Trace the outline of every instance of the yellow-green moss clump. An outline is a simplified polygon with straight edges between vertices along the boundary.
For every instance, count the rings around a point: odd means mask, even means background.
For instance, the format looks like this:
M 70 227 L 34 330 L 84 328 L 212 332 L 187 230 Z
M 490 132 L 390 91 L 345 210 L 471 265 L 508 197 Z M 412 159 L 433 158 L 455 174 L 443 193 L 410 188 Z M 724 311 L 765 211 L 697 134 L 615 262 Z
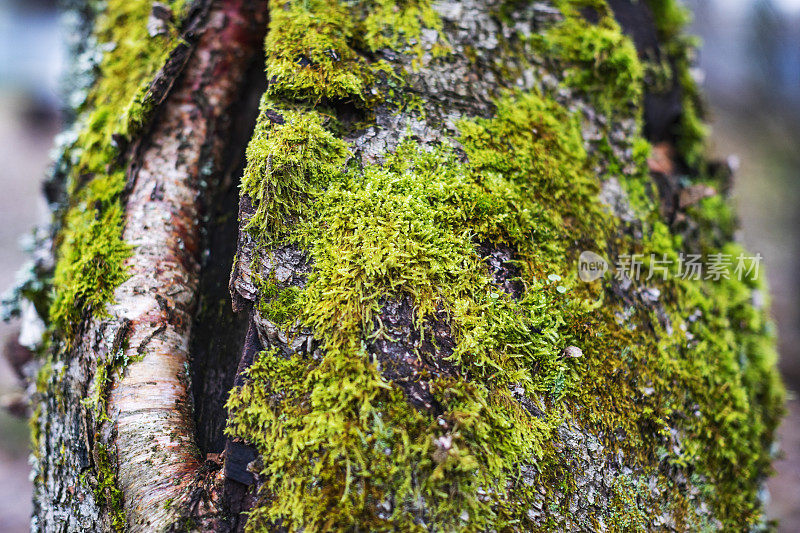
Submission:
M 642 254 L 646 273 L 650 255 L 677 263 L 680 252 L 740 254 L 725 228 L 713 227 L 713 213 L 722 209 L 719 199 L 703 201 L 694 214 L 714 237 L 689 241 L 662 220 L 646 162 L 649 146 L 644 139 L 611 140 L 615 117 L 641 112 L 642 70 L 631 43 L 610 20 L 604 2 L 590 2 L 602 16 L 598 26 L 579 20 L 576 9 L 588 2 L 560 2 L 566 18 L 544 34 L 543 48 L 566 73 L 564 83 L 585 89 L 609 123 L 604 139 L 588 152 L 581 134 L 583 117 L 541 91 L 506 91 L 497 97 L 494 117 L 461 119 L 453 145 L 423 145 L 409 136 L 375 165 L 351 159 L 334 112 L 310 105 L 321 97 L 310 89 L 288 97 L 272 91 L 265 98 L 241 187 L 256 209 L 246 227 L 263 246 L 293 242 L 308 253 L 313 269 L 304 288 L 280 289 L 270 276 L 262 284 L 258 312 L 281 326 L 297 321 L 322 342 L 320 354 L 286 356 L 273 346 L 258 355 L 243 384 L 230 393 L 228 433 L 254 445 L 260 454 L 263 485 L 247 527 L 265 531 L 277 522 L 291 530 L 363 529 L 368 530 L 564 530 L 567 526 L 635 531 L 652 526 L 653 516 L 666 513 L 679 529 L 745 529 L 763 522 L 758 490 L 770 463 L 769 448 L 783 395 L 776 371 L 772 331 L 765 313 L 750 303 L 759 281 L 679 279 L 673 267 L 671 278 L 637 282 L 625 290 L 611 281 L 578 283 L 573 261 L 582 250 L 596 250 L 613 261 L 622 254 Z M 413 407 L 401 386 L 386 379 L 368 344 L 385 333 L 378 319 L 384 302 L 403 296 L 413 301 L 415 328 L 430 337 L 433 317 L 444 316 L 455 344 L 446 361 L 451 372 L 420 372 L 437 406 L 434 412 Z M 605 458 L 621 453 L 631 473 L 614 472 L 609 499 L 595 502 L 579 524 L 570 503 L 584 498 L 574 457 L 564 452 L 561 431 L 569 426 L 596 439 Z M 510 295 L 497 285 L 478 251 L 484 243 L 512 250 L 522 294 Z M 633 166 L 621 180 L 640 220 L 631 226 L 620 221 L 597 199 L 601 183 Z M 644 286 L 658 291 L 657 303 L 636 296 Z M 564 357 L 569 346 L 580 347 L 582 358 Z M 689 494 L 678 478 L 698 489 Z M 614 153 L 632 153 L 624 163 Z
M 116 470 L 116 458 L 106 445 L 101 443 L 95 443 L 93 450 L 93 458 L 95 462 L 95 468 L 96 478 L 93 489 L 97 504 L 110 510 L 109 515 L 111 528 L 116 532 L 124 532 L 126 525 L 126 518 L 124 510 L 124 495 L 118 484 Z
M 270 2 L 270 30 L 265 44 L 267 56 L 267 74 L 270 85 L 269 92 L 292 98 L 311 99 L 315 101 L 322 99 L 365 99 L 365 90 L 372 80 L 372 72 L 366 60 L 350 47 L 355 31 L 355 24 L 346 6 L 335 0 L 312 0 L 301 2 L 289 1 Z
M 534 39 L 537 46 L 545 57 L 567 67 L 564 82 L 571 87 L 579 89 L 589 96 L 598 110 L 606 114 L 629 112 L 636 109 L 641 99 L 643 71 L 635 47 L 630 39 L 622 33 L 611 11 L 603 0 L 577 1 L 561 0 L 557 2 L 565 18 Z M 600 21 L 596 24 L 589 23 L 580 13 L 579 8 L 591 7 L 596 11 Z
M 359 15 L 363 15 L 363 22 L 361 26 L 363 33 L 358 38 L 368 51 L 375 51 L 386 48 L 395 50 L 410 49 L 418 55 L 422 53 L 419 41 L 423 29 L 435 30 L 441 33 L 442 23 L 429 0 L 404 0 L 399 2 L 392 0 L 374 0 L 367 2 L 360 2 L 359 9 Z M 444 54 L 449 49 L 439 33 L 437 43 L 432 52 L 436 55 Z
M 292 286 L 281 290 L 273 280 L 269 282 L 260 284 L 261 302 L 259 309 L 260 314 L 275 324 L 283 326 L 296 318 L 299 314 L 301 309 L 299 297 L 300 289 Z
M 266 58 L 266 71 L 269 84 L 267 94 L 291 100 L 309 101 L 313 103 L 347 100 L 363 106 L 386 98 L 385 89 L 376 89 L 376 82 L 392 78 L 400 79 L 389 64 L 383 61 L 368 61 L 363 52 L 374 52 L 382 48 L 398 48 L 401 43 L 412 47 L 417 53 L 422 54 L 417 41 L 424 28 L 438 29 L 441 23 L 428 2 L 424 0 L 396 2 L 390 0 L 345 2 L 334 0 L 281 0 L 270 3 L 270 28 L 265 42 Z M 437 51 L 443 53 L 445 45 L 440 42 Z M 417 46 L 410 46 L 409 42 L 417 42 Z
M 118 285 L 127 277 L 122 264 L 130 251 L 122 240 L 123 207 L 119 199 L 125 184 L 125 168 L 119 160 L 121 147 L 138 133 L 153 107 L 146 90 L 154 75 L 163 64 L 179 38 L 176 27 L 171 25 L 167 34 L 150 37 L 146 26 L 152 9 L 152 1 L 109 0 L 103 12 L 98 15 L 95 28 L 95 36 L 101 49 L 106 50 L 98 66 L 97 79 L 79 113 L 78 123 L 80 128 L 76 141 L 67 149 L 71 167 L 66 185 L 68 197 L 57 239 L 57 262 L 53 282 L 53 301 L 49 314 L 54 330 L 64 332 L 68 342 L 73 337 L 86 312 L 101 313 Z M 169 2 L 175 19 L 180 20 L 184 4 L 183 0 Z
M 261 103 L 259 121 L 247 149 L 247 166 L 241 183 L 242 191 L 254 201 L 256 211 L 246 227 L 256 235 L 268 235 L 278 231 L 304 213 L 309 197 L 315 193 L 323 190 L 338 172 L 348 154 L 346 144 L 323 127 L 329 118 L 310 108 L 277 106 L 265 95 Z
M 571 370 L 558 356 L 560 318 L 551 310 L 565 299 L 554 283 L 529 274 L 532 289 L 518 303 L 492 285 L 472 240 L 481 237 L 510 241 L 532 251 L 525 270 L 540 272 L 549 261 L 530 240 L 534 229 L 545 243 L 549 232 L 562 227 L 577 196 L 583 204 L 592 202 L 575 121 L 557 129 L 557 120 L 568 118 L 537 94 L 511 96 L 499 104 L 503 120 L 464 123 L 463 143 L 476 161 L 475 167 L 462 165 L 449 148 L 427 152 L 408 140 L 382 165 L 338 173 L 298 222 L 297 238 L 310 251 L 315 267 L 307 289 L 299 294 L 302 322 L 325 342 L 322 360 L 287 359 L 267 350 L 249 371 L 249 382 L 230 397 L 229 406 L 234 414 L 228 431 L 257 445 L 265 465 L 269 502 L 251 515 L 251 527 L 281 519 L 294 528 L 342 527 L 356 523 L 364 527 L 413 527 L 420 513 L 430 514 L 431 523 L 456 525 L 469 523 L 479 528 L 515 519 L 505 513 L 524 511 L 511 505 L 503 514 L 477 496 L 479 489 L 499 491 L 509 498 L 506 485 L 517 477 L 511 465 L 546 453 L 558 415 L 539 420 L 527 415 L 511 397 L 507 386 L 514 383 L 530 392 L 560 397 Z M 385 381 L 362 347 L 382 297 L 395 294 L 413 295 L 419 323 L 442 305 L 452 314 L 460 341 L 453 359 L 475 376 L 473 383 L 454 377 L 434 381 L 433 389 L 445 412 L 438 419 L 411 408 L 400 389 Z M 488 145 L 502 133 L 520 153 L 516 163 L 511 163 Z M 526 186 L 565 200 L 548 209 L 523 192 Z M 443 423 L 453 440 L 448 450 L 440 453 L 431 437 L 442 433 Z M 383 520 L 376 517 L 376 504 L 393 501 Z M 549 133 L 540 137 L 530 134 L 533 128 Z M 531 210 L 512 209 L 517 202 Z

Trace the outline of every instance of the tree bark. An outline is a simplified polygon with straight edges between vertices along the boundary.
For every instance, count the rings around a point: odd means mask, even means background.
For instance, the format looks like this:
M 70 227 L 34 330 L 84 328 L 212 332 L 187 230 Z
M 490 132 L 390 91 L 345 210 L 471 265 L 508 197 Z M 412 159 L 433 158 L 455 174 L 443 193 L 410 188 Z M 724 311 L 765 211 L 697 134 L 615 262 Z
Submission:
M 36 307 L 48 330 L 29 368 L 35 476 L 33 531 L 132 530 L 631 530 L 756 529 L 765 525 L 762 489 L 782 400 L 768 320 L 757 281 L 661 279 L 609 274 L 588 284 L 580 281 L 575 265 L 582 250 L 597 250 L 613 264 L 636 253 L 667 257 L 733 255 L 733 215 L 726 203 L 731 171 L 701 157 L 698 91 L 689 77 L 691 47 L 676 24 L 680 9 L 671 1 L 441 2 L 264 2 L 199 0 L 187 5 L 113 1 L 98 12 L 79 2 L 70 8 L 80 16 L 71 85 L 81 101 L 46 190 L 55 215 L 40 244 L 34 278 L 18 291 Z M 121 208 L 115 254 L 86 247 L 74 220 L 85 210 L 104 220 Z M 115 75 L 129 80 L 120 116 L 96 143 L 90 135 Z M 129 39 L 146 40 L 148 56 L 123 57 L 134 74 L 120 74 L 111 63 Z M 58 308 L 66 293 L 76 311 L 65 324 Z M 108 28 L 114 9 L 126 13 L 123 31 Z M 104 194 L 102 177 L 117 175 L 122 186 Z M 74 293 L 59 272 L 74 272 Z

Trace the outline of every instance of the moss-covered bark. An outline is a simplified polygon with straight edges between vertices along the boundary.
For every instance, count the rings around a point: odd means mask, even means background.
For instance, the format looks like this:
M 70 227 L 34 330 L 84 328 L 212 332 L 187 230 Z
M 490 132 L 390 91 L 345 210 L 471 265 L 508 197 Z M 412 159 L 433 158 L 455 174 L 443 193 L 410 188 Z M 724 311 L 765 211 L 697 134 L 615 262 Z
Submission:
M 762 520 L 759 490 L 769 466 L 769 446 L 781 400 L 766 313 L 750 303 L 760 284 L 730 279 L 683 281 L 674 270 L 666 280 L 603 279 L 588 285 L 577 280 L 576 259 L 582 250 L 593 250 L 614 261 L 628 253 L 678 262 L 680 253 L 740 254 L 731 237 L 725 200 L 718 194 L 667 218 L 649 163 L 650 144 L 641 132 L 645 94 L 659 90 L 649 79 L 656 67 L 640 58 L 663 57 L 673 65 L 665 85 L 677 88 L 683 108 L 660 141 L 670 147 L 684 190 L 702 184 L 717 186 L 699 147 L 694 89 L 678 27 L 684 19 L 674 3 L 612 4 L 649 22 L 655 49 L 637 51 L 604 2 L 401 4 L 399 19 L 423 22 L 399 31 L 388 18 L 377 32 L 368 31 L 371 4 L 316 1 L 271 7 L 283 24 L 271 28 L 266 44 L 269 81 L 243 179 L 242 235 L 232 284 L 239 297 L 254 302 L 254 321 L 265 347 L 230 398 L 229 434 L 255 446 L 258 495 L 248 527 L 411 529 L 578 529 L 647 530 L 757 527 Z M 374 41 L 375 34 L 392 36 L 390 43 Z
M 238 375 L 199 359 L 173 374 L 178 392 L 211 390 L 235 383 L 228 398 L 226 468 L 187 449 L 188 402 L 182 400 L 173 434 L 130 434 L 118 396 L 144 366 L 161 364 L 147 350 L 162 343 L 207 354 L 190 334 L 196 301 L 211 283 L 198 283 L 201 250 L 201 202 L 172 223 L 191 234 L 181 305 L 170 305 L 174 280 L 139 257 L 149 248 L 129 232 L 164 205 L 160 180 L 188 168 L 181 184 L 201 198 L 224 189 L 222 135 L 195 136 L 198 117 L 227 124 L 197 88 L 218 78 L 243 85 L 242 68 L 179 78 L 200 32 L 224 32 L 226 17 L 207 16 L 222 3 L 109 2 L 83 11 L 96 17 L 88 47 L 92 72 L 50 188 L 55 211 L 52 247 L 56 259 L 49 300 L 27 288 L 51 328 L 42 352 L 34 418 L 37 528 L 71 530 L 146 527 L 147 505 L 158 505 L 159 527 L 234 529 L 245 523 L 229 517 L 244 508 L 248 530 L 640 530 L 757 529 L 764 526 L 762 492 L 783 393 L 776 373 L 773 340 L 759 279 L 682 279 L 675 267 L 686 253 L 704 258 L 744 253 L 732 238 L 736 220 L 726 199 L 727 170 L 703 158 L 700 101 L 689 71 L 692 43 L 680 32 L 686 16 L 673 0 L 448 1 L 286 0 L 270 2 L 264 47 L 265 89 L 241 174 L 238 248 L 229 282 L 234 306 L 252 324 Z M 186 446 L 179 470 L 177 496 L 153 503 L 128 460 L 151 443 L 154 455 L 141 471 L 155 471 L 173 447 L 168 441 Z M 608 273 L 596 282 L 580 282 L 575 262 L 586 249 L 615 262 L 634 253 L 643 260 L 641 280 Z M 163 325 L 133 319 L 139 274 L 163 311 Z M 203 300 L 197 323 L 243 331 L 219 304 Z M 149 152 L 180 138 L 170 159 L 140 169 Z M 162 131 L 172 105 L 185 112 L 192 127 Z M 666 276 L 646 277 L 653 257 L 670 263 Z M 155 180 L 149 203 L 136 190 L 138 178 Z M 197 440 L 209 453 L 220 440 L 202 429 Z M 245 149 L 228 141 L 229 161 Z M 194 401 L 209 413 L 207 398 Z

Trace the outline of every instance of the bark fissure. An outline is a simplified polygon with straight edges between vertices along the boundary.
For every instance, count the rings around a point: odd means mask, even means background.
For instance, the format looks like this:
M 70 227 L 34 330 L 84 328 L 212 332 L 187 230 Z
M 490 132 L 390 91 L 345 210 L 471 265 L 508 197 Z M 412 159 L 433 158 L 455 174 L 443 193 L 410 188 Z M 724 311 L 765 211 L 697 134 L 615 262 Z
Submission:
M 126 512 L 131 531 L 163 530 L 176 519 L 188 486 L 195 481 L 202 461 L 196 447 L 189 387 L 190 339 L 197 301 L 202 243 L 200 229 L 201 208 L 200 200 L 205 168 L 220 165 L 230 123 L 226 113 L 241 92 L 241 83 L 261 41 L 263 6 L 240 2 L 214 3 L 198 42 L 182 76 L 168 96 L 142 151 L 127 203 L 124 240 L 134 248 L 126 265 L 130 278 L 117 288 L 110 312 L 113 318 L 131 321 L 122 358 L 131 361 L 109 392 L 109 414 L 114 422 L 120 486 L 124 495 Z
M 223 450 L 225 439 L 223 432 L 227 413 L 224 407 L 228 392 L 233 384 L 249 321 L 247 312 L 235 313 L 232 309 L 228 284 L 237 242 L 238 222 L 234 215 L 238 208 L 238 179 L 244 166 L 244 148 L 254 126 L 258 111 L 258 101 L 266 85 L 263 73 L 263 57 L 259 54 L 254 59 L 246 78 L 243 91 L 230 114 L 233 132 L 229 136 L 228 151 L 221 166 L 208 181 L 208 189 L 203 200 L 204 223 L 202 229 L 203 236 L 202 269 L 200 276 L 198 308 L 190 341 L 192 360 L 192 387 L 197 444 L 202 454 L 219 453 Z

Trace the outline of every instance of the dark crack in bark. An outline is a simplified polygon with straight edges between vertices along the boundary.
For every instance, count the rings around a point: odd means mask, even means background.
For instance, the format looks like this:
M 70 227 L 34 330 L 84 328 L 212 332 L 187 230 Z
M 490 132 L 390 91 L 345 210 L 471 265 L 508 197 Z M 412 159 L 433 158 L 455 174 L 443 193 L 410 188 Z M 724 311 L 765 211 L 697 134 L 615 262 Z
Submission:
M 456 367 L 448 359 L 456 348 L 446 313 L 439 311 L 433 317 L 424 319 L 422 327 L 418 327 L 412 298 L 407 295 L 385 299 L 373 323 L 374 330 L 367 342 L 367 350 L 385 378 L 403 389 L 410 403 L 417 408 L 435 415 L 442 414 L 441 406 L 430 391 L 430 382 L 434 379 L 443 376 L 453 376 L 458 373 Z
M 518 257 L 515 251 L 506 245 L 502 244 L 494 244 L 487 242 L 483 242 L 478 245 L 477 250 L 487 267 L 495 285 L 516 300 L 520 299 L 524 293 L 525 289 L 524 284 L 521 279 L 521 270 L 519 266 L 516 262 Z

